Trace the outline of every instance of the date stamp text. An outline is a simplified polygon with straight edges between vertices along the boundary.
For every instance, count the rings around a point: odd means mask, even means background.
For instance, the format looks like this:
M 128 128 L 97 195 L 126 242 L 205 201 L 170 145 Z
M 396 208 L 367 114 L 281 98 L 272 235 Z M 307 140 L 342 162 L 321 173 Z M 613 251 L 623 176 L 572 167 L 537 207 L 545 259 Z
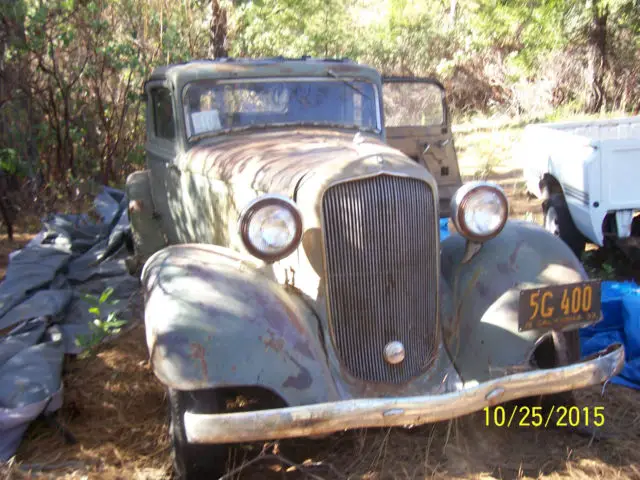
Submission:
M 499 405 L 484 408 L 485 418 L 485 426 L 535 428 L 580 427 L 600 427 L 604 425 L 605 419 L 603 406 L 588 407 L 568 406 L 553 406 L 545 411 L 539 406 L 508 406 Z

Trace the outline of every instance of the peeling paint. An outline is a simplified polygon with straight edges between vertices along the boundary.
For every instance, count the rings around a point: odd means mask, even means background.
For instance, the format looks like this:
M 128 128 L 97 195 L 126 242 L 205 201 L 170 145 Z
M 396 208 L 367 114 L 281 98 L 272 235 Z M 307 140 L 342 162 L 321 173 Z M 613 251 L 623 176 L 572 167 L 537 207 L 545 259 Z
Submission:
M 290 376 L 282 383 L 283 388 L 293 388 L 299 390 L 308 389 L 312 384 L 312 378 L 308 370 L 305 368 L 291 356 L 287 355 L 288 359 L 292 361 L 299 369 L 298 375 L 294 376 Z
M 266 337 L 260 336 L 258 337 L 267 348 L 268 351 L 269 347 L 271 349 L 278 353 L 282 351 L 285 345 L 285 341 L 281 338 L 277 338 L 273 336 L 272 332 L 268 332 L 270 336 L 264 336 Z
M 313 354 L 308 341 L 299 341 L 294 345 L 294 349 L 307 358 L 311 360 L 315 360 L 316 358 Z

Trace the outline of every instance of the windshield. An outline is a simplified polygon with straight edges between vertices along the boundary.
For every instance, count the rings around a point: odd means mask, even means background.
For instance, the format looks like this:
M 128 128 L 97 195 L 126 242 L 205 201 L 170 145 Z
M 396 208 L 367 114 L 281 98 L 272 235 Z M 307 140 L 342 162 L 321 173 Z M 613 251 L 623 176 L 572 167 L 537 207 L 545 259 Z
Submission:
M 343 126 L 357 129 L 379 131 L 379 115 L 376 89 L 372 83 L 338 78 L 323 79 L 269 80 L 198 81 L 188 84 L 185 90 L 184 101 L 184 111 L 188 137 L 211 135 L 229 130 L 248 128 L 255 126 L 312 124 L 317 125 Z

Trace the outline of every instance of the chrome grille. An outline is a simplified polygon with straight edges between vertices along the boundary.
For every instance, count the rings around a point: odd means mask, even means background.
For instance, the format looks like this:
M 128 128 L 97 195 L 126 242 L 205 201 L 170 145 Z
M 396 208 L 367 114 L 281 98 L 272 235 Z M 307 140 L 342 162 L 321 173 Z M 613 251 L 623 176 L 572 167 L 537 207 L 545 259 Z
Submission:
M 438 245 L 433 191 L 427 183 L 416 179 L 384 175 L 338 184 L 326 190 L 323 200 L 323 213 L 329 317 L 334 343 L 342 363 L 354 377 L 367 381 L 393 383 L 405 382 L 429 368 L 436 356 L 438 339 L 437 302 L 437 265 Z M 396 365 L 387 364 L 383 356 L 384 346 L 395 340 L 405 345 L 406 355 L 404 361 Z

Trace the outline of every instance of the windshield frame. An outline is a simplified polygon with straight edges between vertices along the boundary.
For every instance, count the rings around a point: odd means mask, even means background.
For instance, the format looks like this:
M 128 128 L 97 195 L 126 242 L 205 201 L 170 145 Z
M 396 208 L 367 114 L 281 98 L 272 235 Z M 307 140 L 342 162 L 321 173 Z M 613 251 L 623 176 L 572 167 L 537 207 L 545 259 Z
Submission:
M 179 113 L 183 127 L 183 136 L 188 146 L 206 138 L 214 138 L 226 134 L 256 130 L 262 130 L 287 128 L 306 127 L 335 129 L 337 128 L 383 135 L 381 105 L 380 98 L 381 98 L 378 84 L 368 79 L 352 75 L 335 77 L 328 74 L 324 76 L 294 76 L 244 77 L 219 79 L 209 78 L 202 78 L 190 81 L 184 84 L 181 92 Z M 360 126 L 352 124 L 333 122 L 298 121 L 294 122 L 255 124 L 224 128 L 218 130 L 188 135 L 186 125 L 187 120 L 185 109 L 187 90 L 191 85 L 204 82 L 218 85 L 248 83 L 307 82 L 332 82 L 344 84 L 346 82 L 361 82 L 371 85 L 374 94 L 375 112 L 375 128 Z

